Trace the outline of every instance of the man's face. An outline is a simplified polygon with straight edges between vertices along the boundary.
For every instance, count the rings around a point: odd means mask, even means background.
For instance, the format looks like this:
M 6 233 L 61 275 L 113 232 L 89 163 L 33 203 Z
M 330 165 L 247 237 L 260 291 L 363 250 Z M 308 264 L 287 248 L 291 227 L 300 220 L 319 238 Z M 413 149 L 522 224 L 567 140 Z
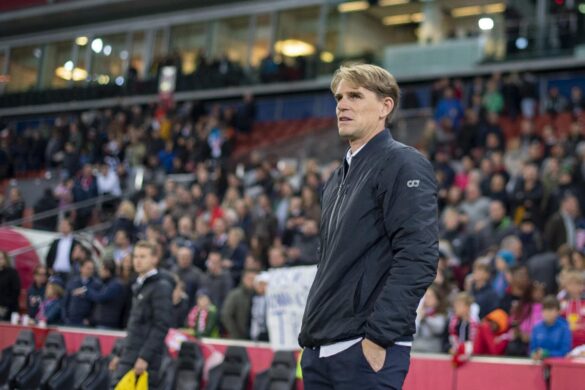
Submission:
M 184 269 L 188 268 L 191 266 L 192 262 L 191 250 L 188 248 L 182 248 L 178 250 L 177 261 L 179 268 Z
M 94 264 L 90 261 L 88 261 L 84 263 L 85 264 L 81 267 L 80 272 L 81 276 L 85 278 L 89 278 L 93 276 L 94 272 Z
M 214 254 L 210 254 L 208 258 L 207 267 L 210 272 L 214 274 L 218 274 L 221 273 L 222 268 L 221 267 L 221 256 L 216 253 L 212 253 Z
M 138 247 L 134 249 L 133 258 L 133 263 L 135 271 L 139 274 L 142 275 L 150 271 L 155 268 L 156 263 L 156 259 L 152 252 L 147 248 L 142 247 Z
M 71 233 L 72 229 L 71 230 L 71 225 L 69 221 L 64 219 L 64 220 L 61 221 L 59 230 L 63 235 L 67 235 Z
M 543 309 L 542 313 L 543 317 L 543 319 L 547 324 L 552 325 L 556 320 L 559 315 L 559 311 L 556 309 Z
M 337 103 L 336 111 L 338 122 L 339 136 L 348 140 L 352 141 L 364 139 L 373 133 L 380 130 L 384 127 L 385 118 L 393 108 L 394 103 L 391 98 L 381 99 L 375 93 L 362 87 L 355 86 L 345 80 L 341 80 L 335 92 L 335 96 Z

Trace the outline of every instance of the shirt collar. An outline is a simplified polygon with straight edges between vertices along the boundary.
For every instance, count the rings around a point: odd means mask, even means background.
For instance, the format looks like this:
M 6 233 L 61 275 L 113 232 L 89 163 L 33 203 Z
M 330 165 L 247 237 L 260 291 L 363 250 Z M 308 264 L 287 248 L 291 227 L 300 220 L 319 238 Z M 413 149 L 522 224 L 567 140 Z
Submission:
M 148 272 L 144 275 L 137 278 L 137 283 L 140 285 L 142 285 L 148 278 L 157 274 L 158 272 L 158 270 L 156 268 Z
M 352 154 L 351 148 L 349 148 L 346 154 L 346 160 L 349 166 L 351 163 L 352 158 L 356 156 L 366 145 L 367 144 L 364 144 L 353 153 Z

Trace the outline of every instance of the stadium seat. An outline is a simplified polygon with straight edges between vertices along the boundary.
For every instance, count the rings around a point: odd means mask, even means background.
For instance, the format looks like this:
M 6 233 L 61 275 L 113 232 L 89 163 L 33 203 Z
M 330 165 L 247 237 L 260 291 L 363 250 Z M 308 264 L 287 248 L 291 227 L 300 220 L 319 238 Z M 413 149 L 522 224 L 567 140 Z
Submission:
M 178 357 L 174 380 L 173 390 L 195 390 L 200 388 L 200 379 L 203 371 L 204 361 L 203 355 L 198 345 L 193 342 L 182 342 Z
M 10 362 L 8 373 L 1 384 L 6 388 L 30 389 L 38 387 L 40 382 L 42 373 L 41 366 L 40 352 L 35 351 L 35 338 L 32 330 L 22 330 L 19 334 L 15 343 L 12 347 L 10 356 L 6 357 Z
M 12 355 L 12 347 L 8 347 L 4 349 L 3 349 L 0 356 L 0 386 L 5 383 L 6 383 L 8 376 L 10 368 Z
M 293 353 L 288 351 L 279 351 L 275 353 L 271 366 L 268 370 L 258 373 L 254 382 L 254 390 L 293 390 L 295 385 L 296 375 L 296 361 Z
M 87 336 L 83 341 L 81 346 L 75 358 L 74 390 L 99 390 L 108 388 L 109 379 L 109 375 L 106 363 L 106 359 L 102 358 L 101 350 L 101 346 L 98 338 L 93 336 Z
M 159 371 L 158 385 L 157 389 L 162 390 L 172 390 L 174 385 L 177 368 L 177 361 L 170 356 L 167 350 L 162 358 L 161 365 Z
M 42 351 L 42 374 L 40 386 L 43 389 L 71 388 L 73 379 L 72 360 L 67 355 L 64 337 L 59 333 L 53 332 L 48 335 Z M 53 386 L 49 385 L 53 382 Z
M 229 346 L 226 351 L 223 363 L 211 370 L 209 382 L 207 389 L 212 390 L 243 390 L 247 388 L 250 371 L 250 364 L 246 349 L 243 347 Z

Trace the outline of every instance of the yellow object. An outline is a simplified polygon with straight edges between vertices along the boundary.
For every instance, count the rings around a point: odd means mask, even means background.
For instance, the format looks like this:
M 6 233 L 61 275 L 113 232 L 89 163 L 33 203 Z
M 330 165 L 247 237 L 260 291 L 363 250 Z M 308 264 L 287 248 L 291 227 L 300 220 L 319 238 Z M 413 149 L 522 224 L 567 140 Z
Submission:
M 297 367 L 296 374 L 296 378 L 298 379 L 302 379 L 302 370 L 300 362 L 301 364 L 302 355 L 304 350 L 301 350 L 301 352 L 298 356 Z
M 114 390 L 148 390 L 148 373 L 146 372 L 137 377 L 133 369 L 125 374 L 123 378 L 119 381 Z

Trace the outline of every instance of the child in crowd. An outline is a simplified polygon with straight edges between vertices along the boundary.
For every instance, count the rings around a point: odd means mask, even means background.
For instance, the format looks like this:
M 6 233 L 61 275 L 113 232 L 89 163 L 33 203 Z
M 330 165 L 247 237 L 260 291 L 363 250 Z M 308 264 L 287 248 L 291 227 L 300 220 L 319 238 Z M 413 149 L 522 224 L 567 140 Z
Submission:
M 425 294 L 417 311 L 416 328 L 416 333 L 414 337 L 413 350 L 417 352 L 438 353 L 442 352 L 443 348 L 443 337 L 447 323 L 447 304 L 446 299 L 439 287 L 435 285 L 431 285 Z
M 197 299 L 197 303 L 190 312 L 187 318 L 187 324 L 189 328 L 193 330 L 194 335 L 198 338 L 207 337 L 219 337 L 218 318 L 218 314 L 216 306 L 211 303 L 208 290 L 204 289 L 200 289 L 196 294 Z
M 450 352 L 453 356 L 453 364 L 459 365 L 470 357 L 473 350 L 473 343 L 477 333 L 478 323 L 478 319 L 477 315 L 472 308 L 474 304 L 474 300 L 472 296 L 465 292 L 460 292 L 455 298 L 453 304 L 454 311 L 449 324 L 449 328 Z
M 533 329 L 530 346 L 530 353 L 533 359 L 540 360 L 549 357 L 563 357 L 570 351 L 572 340 L 570 328 L 566 320 L 560 316 L 560 305 L 558 300 L 553 296 L 547 296 L 543 301 L 543 321 L 537 324 Z
M 568 271 L 565 276 L 564 281 L 566 294 L 564 298 L 560 303 L 561 316 L 562 314 L 567 321 L 571 330 L 573 338 L 572 348 L 585 344 L 585 301 L 584 297 L 585 287 L 585 278 L 582 272 L 578 271 Z
M 474 354 L 493 355 L 504 356 L 509 341 L 507 332 L 509 328 L 509 319 L 507 313 L 501 309 L 496 309 L 487 314 L 478 328 L 478 332 L 474 341 L 474 346 L 473 350 Z
M 475 301 L 480 307 L 479 317 L 483 318 L 498 307 L 499 297 L 489 282 L 490 280 L 491 270 L 489 265 L 480 261 L 476 261 L 473 266 L 472 279 L 470 291 L 473 296 Z
M 48 282 L 45 293 L 45 298 L 41 303 L 37 315 L 35 319 L 37 323 L 43 322 L 50 325 L 62 323 L 62 307 L 63 297 L 65 293 L 65 285 L 62 279 L 58 276 L 52 276 Z

